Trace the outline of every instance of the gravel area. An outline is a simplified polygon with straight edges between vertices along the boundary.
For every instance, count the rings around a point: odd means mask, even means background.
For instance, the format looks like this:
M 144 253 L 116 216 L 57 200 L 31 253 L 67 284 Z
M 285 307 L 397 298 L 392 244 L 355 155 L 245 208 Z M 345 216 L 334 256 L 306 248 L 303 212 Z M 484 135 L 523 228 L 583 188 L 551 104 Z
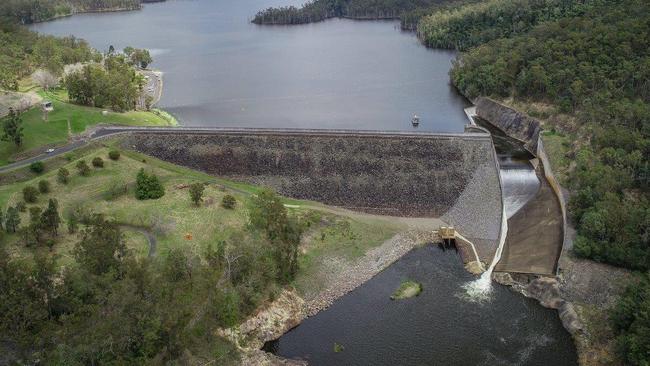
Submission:
M 386 241 L 380 246 L 368 251 L 365 256 L 353 263 L 347 262 L 339 258 L 331 258 L 325 262 L 323 272 L 328 274 L 324 282 L 328 285 L 314 297 L 306 299 L 306 316 L 311 316 L 329 307 L 336 300 L 366 282 L 417 246 L 431 241 L 430 233 L 412 231 L 398 234 Z

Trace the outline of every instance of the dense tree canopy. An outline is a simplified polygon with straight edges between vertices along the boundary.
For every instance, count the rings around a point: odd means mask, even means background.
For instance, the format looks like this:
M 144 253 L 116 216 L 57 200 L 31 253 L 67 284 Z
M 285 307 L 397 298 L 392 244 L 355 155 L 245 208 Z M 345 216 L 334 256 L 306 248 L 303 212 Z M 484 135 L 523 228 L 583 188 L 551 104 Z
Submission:
M 65 79 L 65 85 L 70 99 L 77 103 L 97 107 L 110 107 L 117 111 L 124 111 L 134 109 L 144 83 L 144 78 L 130 66 L 123 55 L 105 57 L 104 64 L 87 64 L 80 70 L 69 74 Z
M 591 141 L 577 154 L 576 165 L 569 183 L 575 193 L 569 204 L 579 231 L 575 249 L 578 254 L 601 261 L 637 269 L 650 270 L 650 210 L 648 195 L 650 168 L 648 161 L 650 152 L 650 4 L 641 0 L 605 1 L 592 7 L 583 15 L 541 24 L 525 34 L 493 41 L 470 50 L 458 60 L 451 72 L 452 81 L 465 94 L 470 97 L 485 95 L 540 101 L 555 104 L 560 111 L 574 115 Z
M 253 23 L 260 24 L 298 24 L 315 22 L 335 17 L 346 17 L 362 19 L 397 19 L 401 16 L 408 14 L 404 19 L 410 24 L 423 13 L 423 9 L 431 9 L 438 5 L 452 2 L 449 0 L 313 0 L 299 8 L 292 6 L 276 8 L 270 8 L 261 11 L 253 18 Z
M 55 75 L 60 75 L 63 70 L 64 65 L 94 60 L 98 61 L 102 58 L 89 47 L 86 42 L 72 36 L 61 38 L 39 35 L 20 26 L 6 22 L 0 21 L 0 88 L 12 90 L 17 90 L 18 80 L 41 68 L 48 70 Z
M 492 40 L 526 32 L 539 23 L 564 17 L 581 15 L 590 5 L 573 0 L 489 0 L 462 6 L 449 7 L 423 18 L 418 26 L 418 34 L 421 40 L 429 47 L 465 50 Z
M 5 17 L 18 20 L 23 23 L 30 23 L 39 22 L 62 16 L 68 15 L 79 12 L 99 11 L 119 9 L 139 9 L 141 0 L 3 0 L 0 4 L 0 18 Z

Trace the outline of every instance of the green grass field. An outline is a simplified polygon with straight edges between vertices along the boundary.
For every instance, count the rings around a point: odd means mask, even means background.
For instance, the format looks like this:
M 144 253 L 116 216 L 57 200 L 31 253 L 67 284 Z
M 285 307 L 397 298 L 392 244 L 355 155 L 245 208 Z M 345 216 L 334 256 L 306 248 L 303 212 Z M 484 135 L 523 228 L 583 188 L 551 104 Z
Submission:
M 54 110 L 48 114 L 47 122 L 43 120 L 43 113 L 39 105 L 22 114 L 24 133 L 24 141 L 22 146 L 18 147 L 8 142 L 0 141 L 0 166 L 5 165 L 23 156 L 30 155 L 37 149 L 46 146 L 62 145 L 66 143 L 69 137 L 69 133 L 76 134 L 82 133 L 88 128 L 101 123 L 106 124 L 137 126 L 164 126 L 176 124 L 174 120 L 162 115 L 144 111 L 134 111 L 122 113 L 109 112 L 103 116 L 104 109 L 81 106 L 68 103 L 65 91 L 58 90 L 50 92 L 40 91 L 37 93 L 45 100 L 52 101 L 54 105 Z
M 52 169 L 37 177 L 29 178 L 25 181 L 0 186 L 0 206 L 4 211 L 22 200 L 22 189 L 28 185 L 36 186 L 41 179 L 49 180 L 52 189 L 51 193 L 39 195 L 37 203 L 26 205 L 45 207 L 49 198 L 56 198 L 59 203 L 59 210 L 65 221 L 71 210 L 81 208 L 88 212 L 101 213 L 118 223 L 147 228 L 157 239 L 157 257 L 163 257 L 173 248 L 180 248 L 200 255 L 209 246 L 223 239 L 233 244 L 240 240 L 261 241 L 257 236 L 247 228 L 247 202 L 261 187 L 221 179 L 131 151 L 123 151 L 119 160 L 113 161 L 107 158 L 109 147 L 98 147 L 75 155 L 65 166 L 71 173 L 71 179 L 67 185 L 56 182 L 56 170 Z M 351 217 L 334 214 L 323 205 L 314 202 L 289 199 L 283 199 L 291 214 L 310 224 L 304 235 L 300 259 L 301 269 L 297 282 L 303 284 L 311 283 L 323 277 L 318 273 L 319 265 L 324 258 L 336 257 L 350 262 L 361 256 L 369 249 L 382 243 L 397 232 L 401 227 L 388 221 L 362 215 Z M 133 190 L 136 174 L 142 168 L 156 174 L 164 185 L 166 193 L 161 199 L 141 201 L 135 199 Z M 72 263 L 72 249 L 79 238 L 78 234 L 67 234 L 65 222 L 60 228 L 60 237 L 51 254 L 59 256 L 59 264 L 66 265 Z M 18 234 L 4 234 L 2 240 L 12 255 L 29 258 L 37 251 L 48 252 L 48 247 L 26 248 Z M 140 256 L 148 255 L 148 242 L 143 234 L 135 230 L 125 229 L 125 239 L 130 249 Z M 82 158 L 89 163 L 96 156 L 103 157 L 104 168 L 92 168 L 91 176 L 85 177 L 78 175 L 74 165 Z M 199 208 L 190 203 L 187 185 L 196 182 L 206 183 L 204 202 Z M 128 193 L 108 202 L 105 198 L 105 193 L 111 185 L 118 182 L 129 186 Z M 237 198 L 236 209 L 230 210 L 220 207 L 221 198 L 228 193 Z M 28 211 L 21 214 L 22 225 L 27 225 L 29 221 Z

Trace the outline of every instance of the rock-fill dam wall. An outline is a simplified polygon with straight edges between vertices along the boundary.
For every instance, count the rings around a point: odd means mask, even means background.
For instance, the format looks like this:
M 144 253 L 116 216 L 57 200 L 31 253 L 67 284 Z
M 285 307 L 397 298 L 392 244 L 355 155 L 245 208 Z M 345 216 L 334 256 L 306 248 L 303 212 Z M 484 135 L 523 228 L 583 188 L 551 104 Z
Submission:
M 123 145 L 163 160 L 200 170 L 218 176 L 271 187 L 286 196 L 317 201 L 332 205 L 368 212 L 404 216 L 445 217 L 448 222 L 456 226 L 466 237 L 490 242 L 479 250 L 481 257 L 490 260 L 494 240 L 498 239 L 501 216 L 501 190 L 492 142 L 488 134 L 476 133 L 438 135 L 428 134 L 316 133 L 275 134 L 266 132 L 230 133 L 221 131 L 213 133 L 132 132 L 125 137 Z

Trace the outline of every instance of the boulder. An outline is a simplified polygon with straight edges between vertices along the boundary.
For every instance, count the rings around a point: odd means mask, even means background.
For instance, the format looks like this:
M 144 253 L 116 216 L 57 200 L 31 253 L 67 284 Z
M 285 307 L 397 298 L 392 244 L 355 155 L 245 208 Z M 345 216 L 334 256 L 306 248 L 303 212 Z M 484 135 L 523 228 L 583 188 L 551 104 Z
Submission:
M 496 272 L 492 274 L 492 279 L 498 283 L 507 286 L 511 286 L 515 284 L 515 282 L 510 274 L 511 273 L 503 272 Z

